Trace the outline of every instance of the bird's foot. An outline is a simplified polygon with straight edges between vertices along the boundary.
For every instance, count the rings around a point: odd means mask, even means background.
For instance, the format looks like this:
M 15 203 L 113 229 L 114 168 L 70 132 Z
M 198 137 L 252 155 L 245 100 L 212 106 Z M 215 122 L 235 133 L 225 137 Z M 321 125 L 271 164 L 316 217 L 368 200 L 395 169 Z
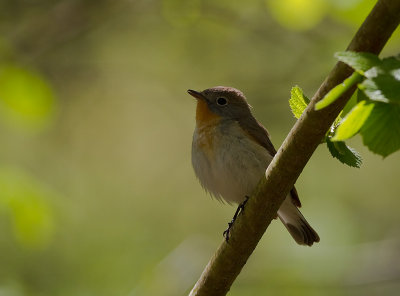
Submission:
M 228 227 L 223 233 L 224 239 L 225 237 L 226 242 L 228 242 L 230 237 L 230 231 L 239 214 L 243 213 L 244 211 L 245 206 L 249 198 L 248 196 L 245 196 L 245 200 L 241 203 L 239 205 L 237 208 L 235 213 L 231 221 L 231 222 L 228 223 Z

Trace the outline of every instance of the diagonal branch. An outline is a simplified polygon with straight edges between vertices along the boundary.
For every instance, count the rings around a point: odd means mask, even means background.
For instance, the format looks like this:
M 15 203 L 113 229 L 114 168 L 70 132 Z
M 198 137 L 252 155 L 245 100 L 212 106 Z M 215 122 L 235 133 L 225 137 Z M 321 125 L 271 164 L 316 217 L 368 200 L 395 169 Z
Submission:
M 296 123 L 283 143 L 266 172 L 266 178 L 262 179 L 246 206 L 244 214 L 238 217 L 232 230 L 229 243 L 223 242 L 209 262 L 191 292 L 189 296 L 203 296 L 226 295 L 230 288 L 277 212 L 282 202 L 293 186 L 308 161 L 327 131 L 354 91 L 354 87 L 328 107 L 319 111 L 314 111 L 314 106 L 331 89 L 353 73 L 351 69 L 342 63 L 337 63 L 320 87 L 301 117 Z M 362 51 L 378 54 L 382 49 L 400 22 L 400 0 L 379 0 L 354 37 L 347 49 L 354 51 Z

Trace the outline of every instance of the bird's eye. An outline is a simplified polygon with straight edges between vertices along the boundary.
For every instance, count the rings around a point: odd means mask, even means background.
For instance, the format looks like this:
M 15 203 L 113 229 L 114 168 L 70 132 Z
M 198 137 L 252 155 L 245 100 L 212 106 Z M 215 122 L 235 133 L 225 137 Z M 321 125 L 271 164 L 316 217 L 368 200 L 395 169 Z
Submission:
M 227 100 L 225 98 L 221 97 L 218 97 L 216 101 L 218 105 L 223 106 L 227 104 Z

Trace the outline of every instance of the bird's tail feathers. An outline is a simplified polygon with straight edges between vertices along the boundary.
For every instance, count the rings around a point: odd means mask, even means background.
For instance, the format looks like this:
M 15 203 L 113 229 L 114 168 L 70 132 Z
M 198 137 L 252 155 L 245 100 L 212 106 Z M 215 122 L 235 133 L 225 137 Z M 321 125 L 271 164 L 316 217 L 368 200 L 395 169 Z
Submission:
M 316 232 L 309 224 L 296 206 L 292 203 L 290 194 L 285 200 L 278 211 L 278 215 L 280 219 L 296 242 L 301 245 L 305 245 L 312 246 L 314 242 L 319 242 L 320 238 Z

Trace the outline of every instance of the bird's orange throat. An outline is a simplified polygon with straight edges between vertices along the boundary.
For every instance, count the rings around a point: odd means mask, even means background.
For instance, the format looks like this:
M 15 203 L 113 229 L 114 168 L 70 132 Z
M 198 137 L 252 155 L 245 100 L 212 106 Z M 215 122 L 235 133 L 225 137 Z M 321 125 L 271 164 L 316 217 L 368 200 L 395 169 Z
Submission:
M 196 118 L 196 125 L 197 139 L 196 143 L 198 146 L 205 154 L 207 158 L 212 159 L 214 156 L 214 145 L 216 128 L 219 122 L 221 117 L 210 110 L 208 106 L 207 102 L 202 99 L 197 99 Z
M 208 106 L 207 102 L 202 99 L 198 99 L 197 101 L 196 116 L 196 122 L 198 127 L 200 127 L 208 125 L 214 125 L 218 123 L 220 119 L 220 116 L 211 111 Z

